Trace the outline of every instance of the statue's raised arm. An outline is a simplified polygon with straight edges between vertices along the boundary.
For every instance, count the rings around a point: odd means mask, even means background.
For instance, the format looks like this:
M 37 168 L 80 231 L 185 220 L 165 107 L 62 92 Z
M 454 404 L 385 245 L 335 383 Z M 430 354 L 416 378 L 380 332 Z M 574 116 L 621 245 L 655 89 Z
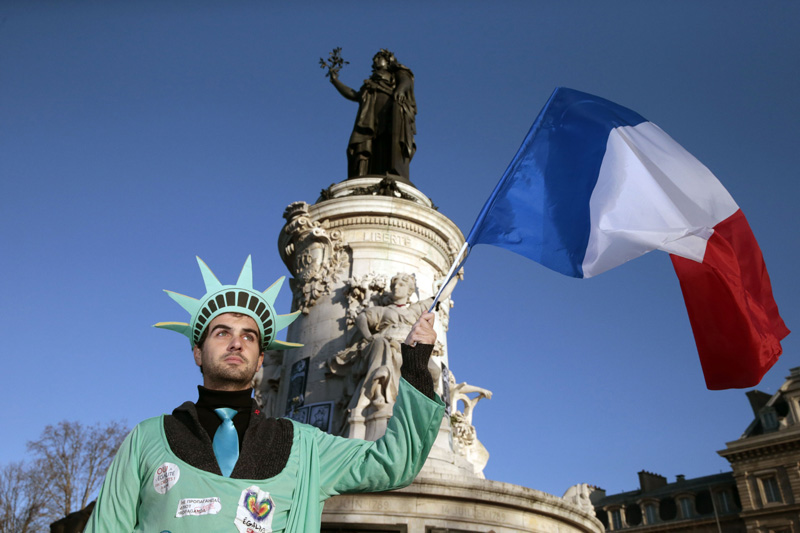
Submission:
M 355 90 L 343 83 L 338 79 L 338 74 L 331 74 L 329 77 L 331 82 L 341 95 L 350 100 L 355 101 L 359 101 L 359 96 L 358 91 Z

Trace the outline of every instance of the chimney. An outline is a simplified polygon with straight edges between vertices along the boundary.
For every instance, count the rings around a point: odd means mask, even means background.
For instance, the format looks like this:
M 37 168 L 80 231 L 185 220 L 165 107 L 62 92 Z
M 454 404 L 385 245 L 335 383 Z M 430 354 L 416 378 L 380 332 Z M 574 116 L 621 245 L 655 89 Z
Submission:
M 638 473 L 641 492 L 648 492 L 667 485 L 667 480 L 665 477 L 657 474 L 648 472 L 643 470 Z

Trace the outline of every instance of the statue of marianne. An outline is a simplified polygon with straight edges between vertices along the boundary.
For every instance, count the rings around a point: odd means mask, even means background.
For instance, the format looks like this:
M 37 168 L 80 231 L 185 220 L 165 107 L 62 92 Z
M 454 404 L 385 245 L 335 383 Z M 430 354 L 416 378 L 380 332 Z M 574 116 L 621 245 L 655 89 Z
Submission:
M 347 147 L 348 169 L 348 179 L 370 175 L 395 177 L 397 181 L 411 184 L 409 177 L 409 164 L 416 150 L 414 139 L 416 107 L 414 95 L 414 78 L 411 70 L 397 62 L 393 52 L 382 49 L 373 57 L 372 74 L 357 92 L 338 80 L 338 69 L 330 69 L 328 74 L 332 85 L 346 98 L 359 103 L 355 124 Z
M 348 388 L 352 393 L 348 409 L 352 414 L 348 436 L 375 440 L 384 434 L 398 391 L 402 359 L 400 345 L 407 336 L 412 326 L 433 302 L 433 297 L 411 303 L 410 299 L 417 291 L 416 280 L 412 274 L 399 273 L 391 279 L 388 300 L 385 304 L 365 308 L 355 319 L 356 332 L 347 348 L 331 356 L 327 362 L 330 373 L 348 378 L 350 382 Z M 442 293 L 441 300 L 448 299 L 459 279 L 454 276 Z M 357 418 L 364 427 L 360 430 L 352 426 Z

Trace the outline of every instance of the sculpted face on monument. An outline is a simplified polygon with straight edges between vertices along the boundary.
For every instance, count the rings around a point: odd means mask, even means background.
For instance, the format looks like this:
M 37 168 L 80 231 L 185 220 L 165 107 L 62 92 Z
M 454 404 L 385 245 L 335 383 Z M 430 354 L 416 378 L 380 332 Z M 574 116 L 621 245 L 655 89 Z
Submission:
M 392 278 L 390 288 L 393 298 L 394 304 L 403 304 L 407 303 L 409 299 L 416 291 L 416 282 L 414 276 L 409 274 L 398 274 Z
M 389 63 L 383 54 L 379 53 L 374 56 L 373 61 L 373 69 L 375 70 L 384 69 L 388 69 Z

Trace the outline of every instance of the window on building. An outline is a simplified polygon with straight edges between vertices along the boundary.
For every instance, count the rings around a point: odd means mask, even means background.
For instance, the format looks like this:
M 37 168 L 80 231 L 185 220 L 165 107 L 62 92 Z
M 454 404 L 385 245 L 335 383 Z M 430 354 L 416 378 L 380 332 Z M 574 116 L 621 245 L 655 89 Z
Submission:
M 782 500 L 778 483 L 776 476 L 772 475 L 759 478 L 760 483 L 764 500 L 767 503 L 780 503 Z
M 616 509 L 611 512 L 611 516 L 612 526 L 613 530 L 617 530 L 622 529 L 622 518 L 620 509 Z
M 682 518 L 690 518 L 692 515 L 692 504 L 690 498 L 680 498 L 679 502 L 681 513 Z
M 718 513 L 730 513 L 735 510 L 732 497 L 730 493 L 726 490 L 715 493 L 715 495 L 717 510 Z
M 763 411 L 760 415 L 761 421 L 765 431 L 770 431 L 778 429 L 778 421 L 776 413 L 773 409 Z
M 645 513 L 647 524 L 655 524 L 657 521 L 658 511 L 655 504 L 651 503 L 645 504 Z
M 714 511 L 714 505 L 712 502 L 712 496 L 710 490 L 701 489 L 695 493 L 693 509 L 694 508 L 695 515 L 713 515 Z
M 662 520 L 667 521 L 675 519 L 677 516 L 677 505 L 674 499 L 670 497 L 667 497 L 660 500 L 659 505 L 659 518 Z
M 605 509 L 595 508 L 595 514 L 596 518 L 602 523 L 605 530 L 609 530 L 610 528 L 608 520 L 608 514 Z
M 641 508 L 637 505 L 626 505 L 624 510 L 625 516 L 625 523 L 627 527 L 637 526 L 642 523 L 642 513 Z

